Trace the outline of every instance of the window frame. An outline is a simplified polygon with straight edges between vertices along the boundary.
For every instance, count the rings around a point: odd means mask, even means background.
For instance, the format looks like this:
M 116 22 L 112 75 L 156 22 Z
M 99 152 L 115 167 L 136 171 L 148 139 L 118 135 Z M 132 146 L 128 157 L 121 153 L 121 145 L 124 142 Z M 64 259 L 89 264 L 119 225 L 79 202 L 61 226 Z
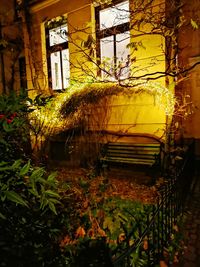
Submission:
M 45 30 L 46 46 L 47 65 L 48 76 L 48 80 L 49 88 L 51 88 L 52 91 L 61 91 L 66 89 L 66 87 L 64 87 L 63 68 L 62 55 L 62 51 L 66 50 L 67 48 L 69 52 L 69 42 L 67 39 L 65 42 L 56 44 L 54 45 L 50 45 L 50 30 L 67 25 L 67 21 L 63 22 L 61 22 L 61 23 L 55 26 L 56 25 L 49 26 L 45 26 Z M 61 80 L 62 88 L 55 89 L 53 88 L 52 77 L 52 71 L 51 58 L 51 54 L 55 53 L 58 52 L 59 52 L 60 58 Z M 69 71 L 69 76 L 70 74 L 70 69 Z M 50 21 L 51 23 L 51 20 Z
M 101 63 L 101 39 L 111 36 L 113 36 L 114 40 L 113 42 L 114 50 L 114 59 L 113 57 L 114 63 L 114 69 L 117 69 L 115 68 L 117 65 L 117 58 L 116 39 L 116 35 L 119 34 L 127 32 L 130 32 L 130 19 L 128 22 L 114 26 L 104 29 L 100 29 L 100 11 L 108 8 L 113 7 L 119 4 L 128 1 L 126 0 L 115 0 L 110 4 L 102 6 L 101 5 L 96 7 L 95 10 L 95 28 L 96 32 L 97 48 L 97 61 L 98 67 Z M 97 72 L 98 77 L 102 77 L 102 70 L 99 68 Z M 129 6 L 129 11 L 130 9 L 130 0 L 128 0 Z M 114 75 L 116 78 L 116 72 L 115 70 Z

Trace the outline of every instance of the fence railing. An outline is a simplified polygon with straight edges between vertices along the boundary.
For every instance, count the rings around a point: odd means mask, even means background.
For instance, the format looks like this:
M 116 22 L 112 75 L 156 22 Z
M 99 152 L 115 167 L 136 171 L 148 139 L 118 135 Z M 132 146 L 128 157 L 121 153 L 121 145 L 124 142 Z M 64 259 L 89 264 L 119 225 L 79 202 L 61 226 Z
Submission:
M 164 257 L 166 260 L 166 248 L 170 246 L 170 242 L 172 242 L 173 236 L 173 232 L 176 231 L 178 217 L 183 214 L 184 206 L 186 200 L 189 193 L 190 187 L 192 182 L 194 166 L 194 158 L 193 154 L 194 150 L 194 144 L 189 144 L 187 151 L 184 151 L 184 155 L 182 161 L 179 156 L 174 158 L 172 162 L 171 168 L 166 178 L 167 182 L 162 187 L 159 192 L 159 196 L 156 203 L 147 215 L 146 222 L 146 227 L 139 234 L 139 236 L 132 245 L 127 242 L 127 246 L 120 255 L 112 255 L 113 261 L 113 267 L 149 266 L 156 266 Z

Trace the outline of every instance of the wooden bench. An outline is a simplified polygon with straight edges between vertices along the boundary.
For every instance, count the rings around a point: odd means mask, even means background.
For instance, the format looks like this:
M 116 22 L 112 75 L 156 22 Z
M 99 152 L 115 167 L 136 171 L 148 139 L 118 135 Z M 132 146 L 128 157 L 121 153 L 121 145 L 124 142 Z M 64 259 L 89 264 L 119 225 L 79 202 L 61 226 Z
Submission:
M 100 163 L 103 168 L 108 167 L 110 163 L 123 164 L 139 165 L 143 165 L 151 167 L 156 166 L 161 167 L 161 143 L 136 143 L 114 142 L 110 142 L 103 145 L 102 146 L 102 150 L 100 159 Z

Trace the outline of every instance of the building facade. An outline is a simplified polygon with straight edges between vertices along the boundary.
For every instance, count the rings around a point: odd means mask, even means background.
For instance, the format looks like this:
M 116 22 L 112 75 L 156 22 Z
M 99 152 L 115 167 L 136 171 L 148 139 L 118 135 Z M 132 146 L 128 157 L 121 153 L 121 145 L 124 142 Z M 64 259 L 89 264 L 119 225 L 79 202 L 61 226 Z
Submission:
M 13 10 L 12 16 L 15 21 L 15 26 L 21 24 L 21 32 L 14 30 L 17 36 L 23 36 L 23 42 L 19 58 L 15 65 L 16 70 L 15 87 L 27 87 L 31 96 L 41 93 L 47 95 L 57 94 L 68 88 L 74 83 L 117 82 L 123 85 L 141 83 L 151 82 L 157 90 L 150 94 L 148 90 L 136 96 L 122 96 L 112 97 L 109 106 L 111 115 L 105 127 L 109 131 L 150 134 L 165 139 L 167 122 L 172 119 L 162 106 L 166 105 L 166 92 L 163 87 L 181 99 L 179 109 L 177 113 L 177 128 L 179 128 L 179 136 L 197 139 L 197 154 L 199 153 L 198 142 L 200 135 L 198 126 L 200 97 L 198 90 L 199 37 L 198 18 L 195 11 L 199 10 L 199 1 L 192 1 L 190 7 L 187 2 L 183 7 L 179 1 L 172 0 L 167 2 L 158 0 L 150 1 L 136 1 L 130 0 L 112 1 L 72 0 L 16 1 L 12 0 L 14 9 L 12 9 L 5 0 L 2 6 L 5 10 Z M 4 80 L 9 80 L 4 73 L 11 67 L 5 67 L 8 62 L 3 54 L 4 63 L 1 67 L 1 84 L 3 89 Z M 156 96 L 160 95 L 161 90 L 163 94 L 161 102 L 156 101 Z M 11 30 L 10 26 L 2 31 L 4 36 Z M 183 70 L 191 65 L 191 73 Z M 95 118 L 96 114 L 93 110 L 91 117 Z M 183 105 L 187 106 L 182 113 Z M 190 100 L 186 99 L 189 94 Z

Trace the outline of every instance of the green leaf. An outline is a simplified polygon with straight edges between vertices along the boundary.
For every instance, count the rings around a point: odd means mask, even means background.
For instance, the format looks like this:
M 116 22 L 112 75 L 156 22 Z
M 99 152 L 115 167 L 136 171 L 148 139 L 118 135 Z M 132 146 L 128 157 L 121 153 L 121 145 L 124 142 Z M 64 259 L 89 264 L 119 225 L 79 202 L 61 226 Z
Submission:
M 44 178 L 40 177 L 39 176 L 36 180 L 36 182 L 37 182 L 41 184 L 46 184 L 46 180 Z
M 124 221 L 125 223 L 128 222 L 128 218 L 123 214 L 120 212 L 116 215 L 120 218 L 120 219 Z
M 103 228 L 106 229 L 107 228 L 112 232 L 114 225 L 112 218 L 113 217 L 105 217 L 103 224 Z
M 20 167 L 22 160 L 20 159 L 18 160 L 16 160 L 11 167 L 13 168 L 11 169 L 16 169 Z
M 6 194 L 7 199 L 13 202 L 21 205 L 24 206 L 28 207 L 28 205 L 26 201 L 24 201 L 20 195 L 13 191 L 4 191 L 5 196 Z
M 38 168 L 36 169 L 32 172 L 32 173 L 30 177 L 30 180 L 32 180 L 32 179 L 36 181 L 43 176 L 45 172 L 44 168 Z
M 58 200 L 54 198 L 49 198 L 49 202 L 51 202 L 55 204 L 60 204 L 62 203 Z
M 139 248 L 137 247 L 135 251 L 131 254 L 132 260 L 131 264 L 132 263 L 131 267 L 132 266 L 136 266 L 138 262 L 139 256 Z
M 20 171 L 20 176 L 23 176 L 28 173 L 28 172 L 30 168 L 30 159 L 27 164 L 24 165 Z
M 6 191 L 9 186 L 8 184 L 3 184 L 5 183 L 1 184 L 1 191 Z
M 6 195 L 1 194 L 1 201 L 4 202 L 6 198 Z
M 4 121 L 3 123 L 3 127 L 4 131 L 8 133 L 13 131 L 14 130 L 12 124 L 8 124 L 7 121 Z
M 9 144 L 3 139 L 0 139 L 0 143 L 6 146 Z
M 54 192 L 51 190 L 46 190 L 45 193 L 46 194 L 53 197 L 58 198 L 60 197 L 58 193 Z
M 13 168 L 14 167 L 8 165 L 6 166 L 0 167 L 0 171 L 3 172 L 8 170 L 12 170 Z
M 57 177 L 57 172 L 54 172 L 50 174 L 47 179 L 48 182 L 52 182 L 55 181 L 56 175 Z
M 6 218 L 0 211 L 0 218 L 5 220 Z
M 4 166 L 7 165 L 7 162 L 2 161 L 1 163 L 0 161 L 0 166 Z
M 49 201 L 45 199 L 45 200 L 42 201 L 42 203 L 40 204 L 40 208 L 41 210 L 44 210 L 45 213 L 47 211 L 47 208 L 46 207 L 49 205 Z M 46 208 L 46 209 L 45 208 Z
M 39 196 L 38 192 L 34 186 L 33 187 L 32 189 L 29 189 L 29 192 L 35 196 L 38 197 Z
M 56 209 L 54 204 L 51 202 L 48 203 L 49 205 L 50 210 L 52 210 L 54 214 L 58 215 L 57 214 Z

